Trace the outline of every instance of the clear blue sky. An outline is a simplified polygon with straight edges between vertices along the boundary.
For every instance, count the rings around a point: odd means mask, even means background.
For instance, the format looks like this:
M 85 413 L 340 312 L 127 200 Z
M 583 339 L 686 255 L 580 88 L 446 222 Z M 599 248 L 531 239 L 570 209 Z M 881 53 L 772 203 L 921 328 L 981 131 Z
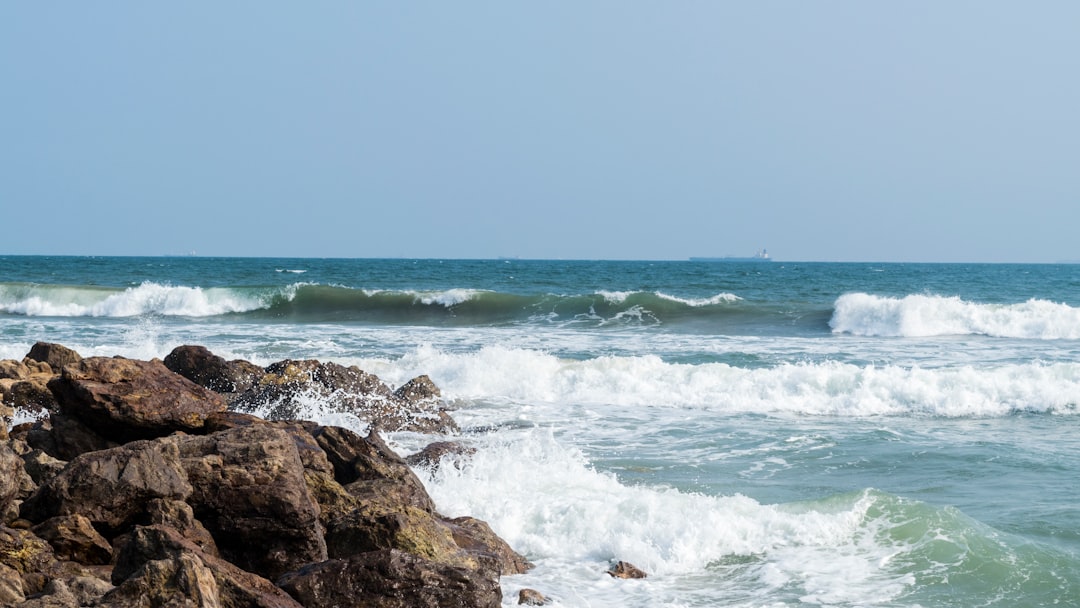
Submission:
M 126 255 L 182 254 L 263 256 L 676 259 L 705 255 L 747 255 L 765 246 L 780 260 L 1049 262 L 1080 257 L 1080 2 L 665 1 L 554 1 L 536 2 L 6 2 L 0 14 L 0 253 Z

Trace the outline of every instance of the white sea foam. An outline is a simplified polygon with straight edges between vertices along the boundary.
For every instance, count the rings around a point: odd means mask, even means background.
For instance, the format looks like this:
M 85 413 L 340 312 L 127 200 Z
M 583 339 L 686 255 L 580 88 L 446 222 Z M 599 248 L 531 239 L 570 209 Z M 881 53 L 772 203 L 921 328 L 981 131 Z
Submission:
M 507 400 L 524 404 L 645 406 L 696 409 L 733 413 L 788 413 L 835 416 L 912 415 L 923 416 L 999 416 L 1022 412 L 1077 413 L 1080 406 L 1080 363 L 1027 363 L 939 368 L 862 365 L 835 362 L 784 364 L 769 368 L 746 369 L 720 363 L 680 364 L 666 362 L 656 356 L 602 357 L 585 360 L 568 360 L 532 350 L 486 347 L 471 353 L 447 353 L 431 347 L 422 347 L 393 362 L 371 362 L 389 377 L 428 373 L 449 397 L 467 400 Z
M 203 288 L 165 285 L 151 282 L 145 282 L 140 285 L 117 292 L 100 289 L 47 286 L 5 286 L 0 289 L 0 312 L 30 316 L 82 317 L 128 317 L 150 314 L 173 316 L 203 317 L 254 310 L 265 307 L 264 298 L 224 288 Z
M 863 293 L 850 293 L 837 299 L 830 325 L 834 332 L 864 336 L 919 337 L 974 334 L 996 337 L 1039 339 L 1080 339 L 1080 309 L 1063 304 L 1035 299 L 1015 304 L 990 304 L 969 302 L 956 297 L 921 295 L 911 295 L 901 298 L 882 297 Z
M 796 596 L 813 595 L 825 604 L 896 598 L 914 582 L 910 575 L 893 569 L 889 558 L 906 548 L 878 531 L 888 524 L 867 514 L 882 497 L 874 492 L 856 493 L 827 506 L 765 505 L 744 496 L 708 496 L 667 489 L 625 485 L 612 475 L 594 470 L 579 451 L 562 446 L 543 428 L 512 433 L 499 433 L 478 439 L 478 452 L 462 467 L 445 466 L 423 479 L 442 513 L 452 516 L 469 514 L 486 520 L 509 544 L 539 564 L 533 572 L 502 581 L 511 596 L 517 587 L 538 587 L 564 605 L 617 606 L 709 605 L 741 593 L 748 604 L 781 588 L 795 590 Z M 645 580 L 616 584 L 602 572 L 616 560 L 627 560 L 650 574 Z M 686 581 L 708 576 L 715 582 L 701 588 Z

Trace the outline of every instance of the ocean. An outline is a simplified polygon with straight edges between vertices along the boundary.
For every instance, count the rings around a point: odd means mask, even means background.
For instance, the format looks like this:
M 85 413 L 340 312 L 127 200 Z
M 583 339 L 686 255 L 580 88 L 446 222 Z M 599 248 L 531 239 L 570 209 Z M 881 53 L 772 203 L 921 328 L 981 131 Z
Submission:
M 418 472 L 444 516 L 478 516 L 537 566 L 527 574 L 503 578 L 504 605 L 515 606 L 520 588 L 536 588 L 562 607 L 794 606 L 971 607 L 1080 606 L 1080 265 L 916 264 L 771 262 L 283 259 L 178 257 L 8 257 L 0 257 L 0 358 L 22 358 L 35 341 L 59 342 L 85 355 L 161 358 L 181 344 L 203 344 L 218 355 L 265 364 L 286 358 L 311 358 L 358 366 L 395 385 L 426 373 L 439 385 L 463 432 L 453 438 L 478 450 L 465 464 Z M 364 431 L 363 422 L 307 403 L 305 417 Z M 387 438 L 403 456 L 441 438 L 402 433 Z M 621 559 L 648 572 L 644 580 L 615 580 L 604 572 Z

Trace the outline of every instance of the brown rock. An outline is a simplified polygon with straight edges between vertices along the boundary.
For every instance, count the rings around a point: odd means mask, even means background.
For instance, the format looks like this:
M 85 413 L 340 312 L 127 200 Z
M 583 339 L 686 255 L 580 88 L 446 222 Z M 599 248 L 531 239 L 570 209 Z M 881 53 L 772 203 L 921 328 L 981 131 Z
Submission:
M 476 450 L 459 442 L 451 442 L 442 441 L 429 444 L 419 452 L 405 458 L 406 463 L 413 467 L 424 467 L 433 470 L 437 470 L 442 460 L 448 458 L 458 462 L 463 459 L 474 454 Z
M 27 530 L 9 528 L 4 526 L 0 526 L 0 564 L 14 570 L 21 575 L 49 570 L 50 565 L 57 561 L 50 545 Z M 31 594 L 37 590 L 23 590 Z
M 615 578 L 628 579 L 637 579 L 646 578 L 647 574 L 645 572 L 628 562 L 618 561 L 612 569 L 608 571 L 608 574 Z
M 103 598 L 101 606 L 119 607 L 140 606 L 200 606 L 286 608 L 301 608 L 294 600 L 267 580 L 237 567 L 229 562 L 206 554 L 175 530 L 165 526 L 136 527 L 130 539 L 120 551 L 112 575 L 117 588 Z
M 146 513 L 146 524 L 151 525 L 157 525 L 170 527 L 205 553 L 215 557 L 220 557 L 215 541 L 209 531 L 194 516 L 194 512 L 190 505 L 182 501 L 166 499 L 155 499 L 147 502 Z
M 172 438 L 180 447 L 184 466 L 193 491 L 187 502 L 191 504 L 195 515 L 213 535 L 222 557 L 248 571 L 272 578 L 305 564 L 324 560 L 327 556 L 322 527 L 318 522 L 319 508 L 308 492 L 302 463 L 294 441 L 285 431 L 262 425 L 253 425 L 219 432 L 209 436 Z
M 22 579 L 18 572 L 0 562 L 0 606 L 12 606 L 24 600 L 25 596 Z
M 257 425 L 266 426 L 283 430 L 294 440 L 302 462 L 305 469 L 315 470 L 332 473 L 333 469 L 326 455 L 312 435 L 321 427 L 317 423 L 308 421 L 267 421 L 253 415 L 234 411 L 228 411 L 209 415 L 205 421 L 204 430 L 211 433 L 238 427 Z
M 59 408 L 56 399 L 47 386 L 50 376 L 34 376 L 13 383 L 6 391 L 7 395 L 6 403 L 11 407 L 32 414 L 40 415 L 47 411 L 55 411 Z
M 77 514 L 51 518 L 32 528 L 33 532 L 51 545 L 57 558 L 63 560 L 71 560 L 87 565 L 102 565 L 110 563 L 112 558 L 112 547 L 93 527 L 87 517 Z
M 184 500 L 192 493 L 192 487 L 187 481 L 176 445 L 167 441 L 137 441 L 115 448 L 82 454 L 71 461 L 61 473 L 43 485 L 22 504 L 22 517 L 39 523 L 52 517 L 77 514 L 84 515 L 100 530 L 117 533 L 131 527 L 142 514 L 147 501 L 157 498 Z
M 62 345 L 53 343 L 37 342 L 26 356 L 27 359 L 40 362 L 48 363 L 52 370 L 62 370 L 64 366 L 81 361 L 82 357 L 75 351 Z
M 54 411 L 49 416 L 32 423 L 25 436 L 27 444 L 34 449 L 39 449 L 59 460 L 68 461 L 83 453 L 117 447 L 118 443 L 106 439 L 79 421 L 71 417 Z
M 525 573 L 534 566 L 522 556 L 516 552 L 483 521 L 472 517 L 460 517 L 443 522 L 449 526 L 456 544 L 467 551 L 476 554 L 493 556 L 497 562 L 502 576 Z
M 21 380 L 27 378 L 30 374 L 29 368 L 22 362 L 14 360 L 0 360 L 0 379 L 14 379 Z
M 436 564 L 417 556 L 389 549 L 311 565 L 281 577 L 277 584 L 307 608 L 330 608 L 340 606 L 391 608 L 498 607 L 501 603 L 501 592 L 497 579 L 466 569 Z
M 221 396 L 170 371 L 159 361 L 146 362 L 120 358 L 93 357 L 68 365 L 60 376 L 49 383 L 49 387 L 57 398 L 62 412 L 79 420 L 107 439 L 121 443 L 134 440 L 164 436 L 176 431 L 195 432 L 200 430 L 207 414 L 227 410 L 227 405 Z
M 229 362 L 202 346 L 185 345 L 176 348 L 166 356 L 163 362 L 166 367 L 199 385 L 219 393 L 235 393 L 247 390 L 265 373 L 263 369 L 246 361 L 238 360 Z
M 21 476 L 25 475 L 22 460 L 8 445 L 0 442 L 0 514 L 7 512 L 13 501 L 19 494 L 21 487 Z
M 387 446 L 377 432 L 371 430 L 366 438 L 342 427 L 320 427 L 315 434 L 315 439 L 326 455 L 334 469 L 334 476 L 350 493 L 365 499 L 383 498 L 386 502 L 410 504 L 432 513 L 436 508 L 419 479 L 403 459 Z
M 518 604 L 520 605 L 539 606 L 549 604 L 551 600 L 538 591 L 533 589 L 525 588 L 519 591 L 519 597 Z
M 409 381 L 400 387 L 394 392 L 394 396 L 405 403 L 411 404 L 415 404 L 439 399 L 441 396 L 441 391 L 427 375 L 421 375 Z
M 60 473 L 68 462 L 60 460 L 49 455 L 42 450 L 38 449 L 34 449 L 29 453 L 22 455 L 25 470 L 35 484 L 39 486 L 46 483 Z

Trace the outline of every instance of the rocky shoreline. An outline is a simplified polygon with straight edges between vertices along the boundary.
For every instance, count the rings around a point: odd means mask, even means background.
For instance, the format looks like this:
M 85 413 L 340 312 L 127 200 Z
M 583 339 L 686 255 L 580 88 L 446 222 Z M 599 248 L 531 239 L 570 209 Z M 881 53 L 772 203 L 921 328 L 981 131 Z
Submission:
M 80 356 L 62 345 L 37 343 L 22 361 L 0 361 L 1 414 L 10 418 L 14 408 L 40 415 L 38 421 L 0 428 L 0 605 L 30 608 L 79 606 L 320 607 L 348 606 L 395 607 L 500 606 L 499 576 L 524 572 L 532 566 L 478 519 L 441 516 L 409 464 L 385 445 L 379 431 L 446 432 L 457 428 L 440 403 L 438 388 L 424 375 L 395 390 L 360 369 L 315 361 L 282 361 L 263 368 L 245 361 L 227 361 L 198 346 L 179 346 L 162 361 Z M 315 396 L 366 421 L 371 431 L 364 437 L 349 430 L 296 419 L 303 399 Z M 441 454 L 462 452 L 453 445 L 434 444 L 417 458 L 437 463 Z

